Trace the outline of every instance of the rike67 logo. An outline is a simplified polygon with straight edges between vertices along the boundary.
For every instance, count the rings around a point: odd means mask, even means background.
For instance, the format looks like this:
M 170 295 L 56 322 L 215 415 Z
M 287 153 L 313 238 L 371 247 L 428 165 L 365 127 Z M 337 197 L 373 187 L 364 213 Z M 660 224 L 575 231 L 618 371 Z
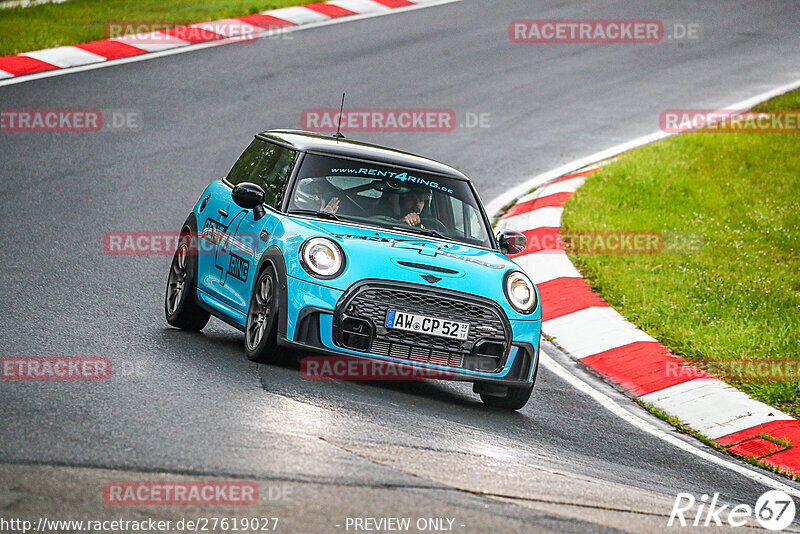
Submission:
M 707 494 L 702 494 L 698 500 L 690 493 L 678 493 L 668 521 L 668 526 L 691 527 L 718 527 L 722 526 L 741 527 L 751 522 L 751 518 L 755 518 L 763 528 L 773 531 L 783 530 L 791 524 L 795 517 L 796 510 L 794 500 L 786 493 L 779 490 L 770 490 L 761 495 L 757 500 L 754 507 L 747 504 L 740 504 L 733 506 L 729 504 L 723 505 L 719 503 L 719 493 L 714 493 L 711 497 Z

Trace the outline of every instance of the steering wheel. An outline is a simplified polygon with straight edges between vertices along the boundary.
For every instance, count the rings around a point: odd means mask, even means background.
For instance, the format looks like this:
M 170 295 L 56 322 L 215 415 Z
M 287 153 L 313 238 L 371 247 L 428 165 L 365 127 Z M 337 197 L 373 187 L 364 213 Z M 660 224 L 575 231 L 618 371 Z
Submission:
M 421 225 L 428 229 L 433 230 L 440 233 L 446 237 L 449 233 L 447 227 L 439 220 L 433 217 L 421 217 Z

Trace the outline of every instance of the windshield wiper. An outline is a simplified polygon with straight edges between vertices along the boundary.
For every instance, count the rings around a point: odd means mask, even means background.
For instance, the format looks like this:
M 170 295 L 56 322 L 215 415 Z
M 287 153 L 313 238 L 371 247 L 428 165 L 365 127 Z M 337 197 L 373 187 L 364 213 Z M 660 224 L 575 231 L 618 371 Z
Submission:
M 391 226 L 392 229 L 425 235 L 442 238 L 446 238 L 448 237 L 439 232 L 431 229 L 421 228 L 413 226 L 404 227 L 398 226 Z
M 287 213 L 292 214 L 311 215 L 333 220 L 341 221 L 340 217 L 333 213 L 329 212 L 319 211 L 304 209 L 295 209 L 290 211 Z

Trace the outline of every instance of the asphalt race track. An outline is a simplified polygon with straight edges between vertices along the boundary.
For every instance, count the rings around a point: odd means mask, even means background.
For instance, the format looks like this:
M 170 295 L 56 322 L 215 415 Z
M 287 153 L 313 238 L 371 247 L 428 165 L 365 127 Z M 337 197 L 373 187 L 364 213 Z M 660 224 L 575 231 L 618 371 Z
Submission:
M 519 414 L 485 408 L 468 385 L 433 382 L 377 383 L 302 380 L 296 367 L 258 366 L 245 359 L 242 334 L 214 319 L 200 336 L 170 329 L 164 320 L 163 295 L 170 256 L 107 256 L 102 245 L 106 231 L 176 231 L 206 184 L 225 174 L 255 132 L 278 127 L 299 127 L 302 109 L 337 107 L 343 90 L 349 107 L 451 108 L 463 124 L 467 113 L 488 115 L 488 126 L 437 133 L 364 133 L 347 135 L 428 155 L 456 166 L 472 178 L 485 202 L 532 175 L 658 129 L 658 115 L 665 108 L 719 108 L 800 78 L 800 4 L 792 1 L 693 3 L 465 1 L 294 32 L 288 37 L 218 47 L 0 87 L 0 108 L 122 108 L 141 112 L 144 126 L 138 131 L 83 133 L 0 133 L 0 263 L 4 280 L 0 287 L 0 354 L 32 356 L 108 356 L 119 372 L 104 382 L 0 382 L 0 463 L 37 464 L 259 479 L 339 488 L 316 513 L 320 531 L 334 532 L 359 491 L 366 495 L 353 510 L 364 515 L 411 513 L 419 500 L 516 519 L 522 525 L 564 532 L 626 526 L 604 512 L 640 513 L 630 530 L 664 529 L 676 493 L 721 493 L 726 501 L 753 503 L 768 487 L 727 468 L 704 461 L 628 424 L 543 367 L 531 400 Z M 666 25 L 700 23 L 699 39 L 648 44 L 514 44 L 507 35 L 509 21 L 526 18 L 553 19 L 603 18 L 661 19 Z M 598 380 L 569 365 L 576 374 L 658 428 L 675 433 Z M 485 532 L 491 524 L 462 518 L 460 532 Z M 537 485 L 532 476 L 513 481 L 527 469 L 549 478 Z M 608 490 L 594 495 L 583 485 L 589 480 Z M 799 489 L 800 485 L 764 472 L 766 476 Z M 689 438 L 684 441 L 717 454 Z M 434 467 L 447 465 L 447 477 Z

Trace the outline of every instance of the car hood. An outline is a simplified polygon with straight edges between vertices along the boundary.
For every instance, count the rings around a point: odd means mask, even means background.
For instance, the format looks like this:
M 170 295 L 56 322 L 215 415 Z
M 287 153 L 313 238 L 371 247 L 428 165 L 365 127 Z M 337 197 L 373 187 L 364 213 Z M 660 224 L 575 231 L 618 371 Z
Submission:
M 533 319 L 531 315 L 523 316 L 510 307 L 504 295 L 503 284 L 505 274 L 512 269 L 521 269 L 518 265 L 499 252 L 424 236 L 418 236 L 381 229 L 358 226 L 344 223 L 299 217 L 290 217 L 283 223 L 287 235 L 297 233 L 296 240 L 298 244 L 310 237 L 323 235 L 332 239 L 341 245 L 347 257 L 347 265 L 342 275 L 333 280 L 320 281 L 312 278 L 302 269 L 296 255 L 286 258 L 289 275 L 311 280 L 336 289 L 345 290 L 358 281 L 366 279 L 378 279 L 417 284 L 422 286 L 463 292 L 491 299 L 501 305 L 509 317 Z

